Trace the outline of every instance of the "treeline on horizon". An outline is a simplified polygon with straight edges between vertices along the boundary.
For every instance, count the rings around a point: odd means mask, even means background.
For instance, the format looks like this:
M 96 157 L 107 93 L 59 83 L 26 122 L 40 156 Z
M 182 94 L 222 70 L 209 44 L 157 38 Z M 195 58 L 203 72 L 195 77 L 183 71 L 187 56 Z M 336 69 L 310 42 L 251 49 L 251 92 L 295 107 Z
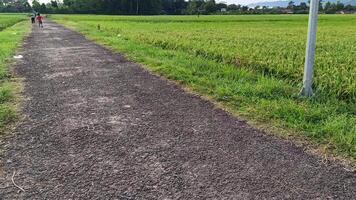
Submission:
M 284 8 L 280 7 L 269 8 L 256 6 L 254 9 L 247 6 L 232 4 L 228 5 L 224 3 L 218 3 L 214 0 L 139 0 L 62 0 L 64 1 L 53 0 L 46 4 L 40 2 L 36 0 L 32 0 L 32 7 L 27 0 L 0 0 L 0 12 L 33 12 L 67 14 L 101 14 L 124 15 L 176 15 L 183 15 L 228 14 L 303 14 L 308 13 L 309 9 L 309 5 L 306 3 L 295 5 L 293 1 L 289 2 L 288 7 Z M 356 6 L 346 5 L 339 2 L 335 3 L 324 3 L 320 2 L 320 12 L 332 14 L 337 13 L 352 13 L 356 12 Z

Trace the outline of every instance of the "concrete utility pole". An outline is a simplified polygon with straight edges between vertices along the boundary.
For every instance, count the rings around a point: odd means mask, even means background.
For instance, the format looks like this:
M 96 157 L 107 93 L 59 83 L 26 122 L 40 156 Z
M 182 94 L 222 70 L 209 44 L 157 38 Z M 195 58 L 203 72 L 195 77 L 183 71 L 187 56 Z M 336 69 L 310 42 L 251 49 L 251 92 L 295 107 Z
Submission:
M 319 5 L 319 0 L 311 0 L 310 3 L 309 23 L 308 32 L 308 36 L 306 49 L 305 66 L 304 70 L 303 87 L 301 93 L 301 95 L 309 97 L 313 95 L 312 85 L 313 83 L 313 68 L 315 57 L 316 37 L 317 25 L 317 21 Z

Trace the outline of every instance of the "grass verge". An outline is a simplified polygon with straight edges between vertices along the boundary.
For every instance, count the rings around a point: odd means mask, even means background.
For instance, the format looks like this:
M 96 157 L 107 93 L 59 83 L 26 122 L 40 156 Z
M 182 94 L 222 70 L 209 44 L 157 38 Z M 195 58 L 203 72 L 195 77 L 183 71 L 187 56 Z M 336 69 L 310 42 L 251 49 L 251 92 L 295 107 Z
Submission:
M 4 132 L 5 126 L 14 121 L 17 117 L 18 106 L 18 100 L 16 97 L 20 91 L 21 87 L 17 79 L 12 76 L 10 71 L 9 66 L 12 60 L 12 56 L 13 56 L 26 35 L 30 31 L 30 27 L 26 21 L 19 22 L 0 31 L 0 94 L 0 133 Z
M 300 88 L 290 84 L 284 80 L 227 64 L 221 63 L 190 54 L 180 50 L 165 49 L 155 46 L 141 43 L 123 36 L 119 37 L 114 33 L 107 31 L 99 31 L 94 27 L 89 27 L 79 22 L 56 20 L 58 22 L 78 31 L 87 37 L 115 51 L 122 52 L 131 60 L 144 64 L 145 68 L 155 73 L 177 82 L 197 93 L 217 102 L 227 110 L 254 123 L 271 130 L 277 130 L 279 136 L 296 138 L 300 141 L 306 141 L 310 144 L 315 144 L 322 153 L 331 153 L 352 161 L 356 158 L 356 103 L 340 101 L 336 98 L 324 96 L 320 94 L 310 99 L 302 98 L 297 95 Z

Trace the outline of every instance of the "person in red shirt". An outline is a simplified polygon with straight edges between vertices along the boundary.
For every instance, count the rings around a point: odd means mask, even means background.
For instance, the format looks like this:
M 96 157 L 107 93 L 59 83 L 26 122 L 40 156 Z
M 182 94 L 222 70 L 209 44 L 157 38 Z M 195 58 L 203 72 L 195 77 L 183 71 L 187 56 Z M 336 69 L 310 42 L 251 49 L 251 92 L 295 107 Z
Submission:
M 38 13 L 36 18 L 39 24 L 39 27 L 42 28 L 43 28 L 43 18 L 44 20 L 43 16 L 40 15 L 40 13 Z

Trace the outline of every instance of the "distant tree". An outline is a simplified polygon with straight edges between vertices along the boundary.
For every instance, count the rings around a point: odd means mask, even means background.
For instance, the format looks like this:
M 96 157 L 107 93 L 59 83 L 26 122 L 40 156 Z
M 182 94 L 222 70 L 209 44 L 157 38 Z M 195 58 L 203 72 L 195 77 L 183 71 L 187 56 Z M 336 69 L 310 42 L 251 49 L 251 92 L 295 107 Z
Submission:
M 58 2 L 56 0 L 52 0 L 50 3 L 51 7 L 56 8 L 58 8 Z
M 203 1 L 199 0 L 190 0 L 188 3 L 187 10 L 187 14 L 198 14 L 198 13 L 200 9 L 199 9 L 204 3 Z
M 231 4 L 227 6 L 227 10 L 230 11 L 238 11 L 239 10 L 241 6 L 239 5 L 233 4 Z
M 294 10 L 295 3 L 292 1 L 291 0 L 288 4 L 287 8 L 293 10 Z
M 41 5 L 38 0 L 33 0 L 32 3 L 32 7 L 34 11 L 39 12 L 41 9 Z
M 334 3 L 327 2 L 325 5 L 324 10 L 325 13 L 330 14 L 335 14 L 336 12 L 344 10 L 344 6 L 345 8 L 344 4 L 343 4 L 338 1 L 336 4 Z
M 324 10 L 323 1 L 324 0 L 319 0 L 319 12 L 322 12 Z
M 40 8 L 39 12 L 42 13 L 47 13 L 47 9 L 46 4 L 42 3 L 40 7 Z
M 344 8 L 344 4 L 339 1 L 337 1 L 336 6 L 336 10 L 339 11 L 343 10 Z
M 63 0 L 63 5 L 70 7 L 74 4 L 74 1 L 72 0 Z
M 301 10 L 308 10 L 308 7 L 306 3 L 305 2 L 301 2 L 299 6 Z
M 27 12 L 31 10 L 31 7 L 27 0 L 15 0 L 14 3 L 15 9 L 16 7 L 17 12 Z
M 248 11 L 249 7 L 247 6 L 243 6 L 242 5 L 241 10 L 244 12 Z
M 31 7 L 27 0 L 0 0 L 0 12 L 29 12 L 31 9 Z
M 328 1 L 325 5 L 324 8 L 325 11 L 329 11 L 331 7 L 331 2 Z
M 215 13 L 217 10 L 217 8 L 215 0 L 208 0 L 205 4 L 204 9 L 207 14 Z
M 217 11 L 221 11 L 222 9 L 226 9 L 227 11 L 227 6 L 228 8 L 227 4 L 223 3 L 220 3 L 216 4 L 216 9 Z
M 163 14 L 171 14 L 175 13 L 175 9 L 174 0 L 162 0 L 162 8 Z
M 183 14 L 185 11 L 187 7 L 188 3 L 184 0 L 176 0 L 175 3 L 175 14 Z
M 352 11 L 353 10 L 353 6 L 349 4 L 345 6 L 344 9 L 344 10 L 348 11 Z

